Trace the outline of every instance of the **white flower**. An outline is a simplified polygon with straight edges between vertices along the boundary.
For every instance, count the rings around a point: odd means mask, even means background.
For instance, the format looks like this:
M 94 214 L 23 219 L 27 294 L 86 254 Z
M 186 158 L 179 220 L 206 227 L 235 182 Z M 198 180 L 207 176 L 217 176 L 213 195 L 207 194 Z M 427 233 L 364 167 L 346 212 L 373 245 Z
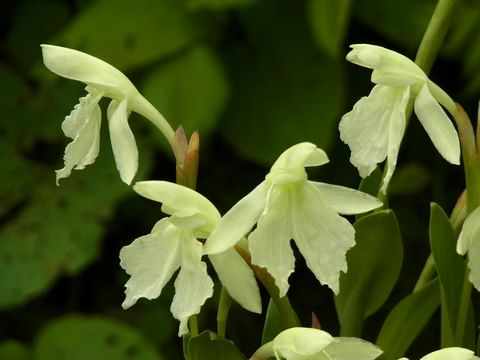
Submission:
M 289 275 L 293 272 L 295 259 L 289 240 L 294 239 L 307 264 L 322 284 L 327 284 L 334 292 L 338 292 L 340 271 L 346 272 L 347 266 L 345 255 L 348 250 L 355 245 L 355 234 L 353 226 L 339 214 L 355 214 L 369 211 L 383 205 L 378 199 L 364 193 L 344 187 L 309 181 L 304 167 L 319 166 L 329 161 L 325 152 L 311 143 L 300 143 L 284 151 L 275 162 L 265 180 L 224 215 L 218 226 L 206 241 L 206 253 L 215 254 L 230 248 L 249 232 L 257 224 L 256 228 L 249 236 L 249 248 L 252 258 L 252 263 L 266 268 L 275 281 L 282 297 L 286 294 L 289 286 L 288 281 Z
M 468 264 L 470 271 L 470 280 L 477 290 L 480 291 L 480 207 L 478 207 L 469 215 L 465 221 L 457 243 L 457 254 L 464 255 L 468 253 Z
M 134 190 L 141 195 L 152 200 L 163 202 L 162 211 L 170 216 L 157 222 L 149 234 L 136 239 L 129 245 L 122 248 L 120 254 L 121 266 L 131 277 L 126 284 L 126 298 L 122 306 L 126 309 L 135 304 L 139 298 L 153 299 L 159 297 L 165 285 L 180 267 L 180 271 L 175 282 L 175 294 L 171 308 L 174 317 L 180 321 L 179 337 L 188 332 L 187 321 L 191 316 L 200 312 L 200 308 L 213 293 L 213 283 L 207 272 L 206 264 L 202 261 L 203 245 L 198 239 L 206 238 L 215 227 L 220 219 L 220 214 L 210 201 L 195 191 L 180 185 L 163 181 L 145 181 L 134 184 Z M 247 310 L 257 313 L 261 313 L 261 302 L 259 290 L 252 270 L 237 252 L 230 248 L 219 254 L 208 256 L 222 283 L 230 295 L 234 299 Z
M 350 146 L 351 154 L 350 162 L 356 167 L 362 177 L 368 176 L 375 168 L 377 164 L 387 160 L 387 170 L 381 190 L 385 193 L 396 166 L 400 145 L 405 132 L 408 103 L 414 98 L 414 109 L 417 116 L 439 153 L 449 162 L 458 165 L 460 161 L 460 145 L 457 132 L 455 128 L 442 107 L 443 106 L 451 113 L 455 112 L 456 106 L 452 99 L 439 87 L 429 79 L 425 73 L 412 61 L 399 53 L 377 46 L 365 44 L 351 45 L 352 49 L 347 56 L 347 60 L 353 63 L 373 70 L 371 79 L 376 85 L 368 96 L 360 99 L 354 106 L 352 111 L 344 115 L 339 126 L 341 140 Z
M 129 185 L 137 172 L 138 164 L 138 152 L 135 139 L 128 123 L 129 114 L 134 111 L 144 116 L 154 123 L 162 132 L 170 143 L 173 144 L 174 131 L 158 111 L 143 97 L 125 75 L 109 64 L 95 57 L 79 51 L 58 46 L 48 45 L 41 45 L 44 64 L 51 71 L 60 76 L 87 84 L 87 96 L 80 98 L 79 102 L 65 119 L 61 126 L 65 135 L 73 140 L 65 149 L 64 162 L 64 168 L 56 171 L 57 185 L 60 179 L 68 177 L 73 169 L 83 169 L 88 165 L 94 163 L 99 152 L 101 113 L 98 103 L 103 96 L 112 99 L 108 108 L 107 115 L 111 141 L 116 164 L 122 180 Z
M 450 348 L 445 348 L 431 353 L 421 358 L 420 360 L 475 360 L 480 358 L 475 356 L 473 351 L 462 348 L 456 347 L 452 347 Z M 406 358 L 402 358 L 401 360 L 409 360 Z
M 305 360 L 309 359 L 322 360 L 373 360 L 379 357 L 383 353 L 380 349 L 374 345 L 361 339 L 343 337 L 335 338 L 325 331 L 311 328 L 302 328 L 299 327 L 287 329 L 276 336 L 274 340 L 264 345 L 254 353 L 250 360 L 265 360 L 274 356 L 277 360 Z

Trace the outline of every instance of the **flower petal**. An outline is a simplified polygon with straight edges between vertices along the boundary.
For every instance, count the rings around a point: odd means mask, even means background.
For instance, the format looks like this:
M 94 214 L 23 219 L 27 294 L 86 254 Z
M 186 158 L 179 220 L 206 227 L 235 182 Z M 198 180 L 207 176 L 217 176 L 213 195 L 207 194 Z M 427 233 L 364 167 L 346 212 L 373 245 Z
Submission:
M 278 158 L 272 166 L 272 170 L 279 169 L 288 169 L 300 167 L 311 167 L 324 165 L 329 162 L 328 156 L 322 149 L 318 148 L 315 144 L 307 142 L 303 142 L 292 146 L 283 152 Z
M 399 116 L 393 113 L 399 110 L 395 105 L 397 102 L 397 98 L 400 93 L 398 89 L 385 86 L 377 85 L 372 90 L 368 97 L 361 98 L 354 106 L 353 110 L 342 117 L 339 126 L 341 140 L 348 145 L 351 151 L 350 161 L 358 170 L 361 177 L 365 178 L 376 168 L 377 164 L 382 162 L 386 159 L 388 151 L 389 131 L 392 116 Z
M 125 310 L 135 304 L 139 298 L 155 299 L 160 295 L 163 288 L 172 276 L 175 271 L 180 267 L 180 248 L 181 234 L 177 228 L 168 221 L 168 219 L 163 219 L 157 223 L 150 234 L 138 238 L 129 245 L 122 248 L 120 252 L 121 266 L 131 277 L 126 284 L 126 298 L 122 305 Z
M 232 248 L 222 253 L 214 255 L 210 255 L 209 258 L 218 275 L 221 282 L 228 292 L 231 297 L 238 303 L 247 310 L 256 313 L 261 313 L 262 306 L 261 301 L 260 292 L 253 272 L 242 257 Z
M 406 115 L 407 108 L 410 97 L 410 88 L 406 87 L 402 94 L 396 97 L 396 100 L 390 118 L 390 123 L 388 131 L 388 140 L 386 172 L 382 182 L 381 190 L 385 195 L 387 192 L 388 186 L 395 170 L 401 143 L 404 135 L 407 122 Z
M 264 212 L 259 219 L 256 229 L 248 237 L 252 263 L 258 266 L 266 268 L 270 275 L 275 279 L 275 283 L 279 290 L 279 296 L 282 297 L 286 295 L 289 287 L 288 279 L 290 275 L 294 270 L 295 260 L 293 252 L 289 242 L 292 238 L 292 231 L 290 219 L 290 196 L 288 191 L 281 186 L 274 186 L 269 197 L 269 202 L 266 207 L 268 211 Z
M 421 358 L 421 360 L 473 360 L 478 358 L 474 356 L 474 352 L 463 348 L 455 347 L 446 348 L 431 353 Z
M 260 184 L 251 192 L 243 198 L 236 204 L 223 216 L 215 229 L 205 243 L 204 250 L 205 254 L 215 254 L 223 252 L 232 247 L 242 239 L 253 227 L 257 221 L 265 206 L 266 196 L 269 188 L 265 181 Z
M 460 145 L 457 131 L 445 112 L 429 91 L 428 86 L 425 84 L 418 95 L 415 101 L 415 112 L 418 118 L 432 141 L 435 147 L 444 158 L 449 162 L 456 165 L 460 164 Z
M 306 182 L 304 186 L 296 189 L 292 202 L 293 206 L 292 217 L 294 239 L 300 251 L 306 260 L 308 266 L 322 284 L 327 284 L 337 295 L 339 288 L 339 278 L 341 270 L 346 273 L 347 269 L 346 252 L 355 245 L 355 231 L 353 227 L 347 220 L 340 216 L 329 207 L 323 203 L 320 191 L 310 183 Z
M 91 105 L 90 112 L 82 112 L 81 115 L 85 117 L 77 122 L 82 124 L 81 128 L 75 129 L 76 133 L 73 141 L 66 146 L 64 157 L 64 168 L 55 171 L 56 173 L 56 181 L 58 186 L 60 179 L 70 176 L 71 172 L 74 168 L 80 170 L 93 163 L 98 155 L 99 149 L 99 145 L 101 118 L 101 112 L 98 104 Z M 70 135 L 74 134 L 73 126 L 71 126 L 68 131 Z
M 319 182 L 310 181 L 320 192 L 324 202 L 338 213 L 348 215 L 358 214 L 367 212 L 382 206 L 382 202 L 375 197 L 360 191 L 346 187 Z
M 169 215 L 173 215 L 177 217 L 186 217 L 196 215 L 201 215 L 207 220 L 211 231 L 220 219 L 220 214 L 213 204 L 205 197 L 199 193 L 191 189 L 181 185 L 165 181 L 142 181 L 136 183 L 132 188 L 140 195 L 151 200 L 157 201 L 162 203 L 162 211 Z
M 273 349 L 276 355 L 278 355 L 288 360 L 305 359 L 305 357 L 318 354 L 335 340 L 329 333 L 318 329 L 295 327 L 283 331 L 278 335 L 277 335 L 273 341 Z
M 60 76 L 70 79 L 75 80 L 94 85 L 118 96 L 121 97 L 131 93 L 137 93 L 135 87 L 125 75 L 117 69 L 104 61 L 83 52 L 68 48 L 45 44 L 41 45 L 44 65 L 51 71 Z
M 130 185 L 138 169 L 138 151 L 135 138 L 128 124 L 128 118 L 130 113 L 127 107 L 127 100 L 125 98 L 120 102 L 112 100 L 108 108 L 107 112 L 110 136 L 112 147 L 117 169 L 123 182 Z
M 213 295 L 213 282 L 207 272 L 207 268 L 205 263 L 201 261 L 202 253 L 202 244 L 193 237 L 189 237 L 186 232 L 181 240 L 182 242 L 182 260 L 181 269 L 175 283 L 175 295 L 171 307 L 171 311 L 175 318 L 180 321 L 180 324 L 178 336 L 182 336 L 188 333 L 188 319 L 193 315 L 198 314 L 205 301 Z
M 323 350 L 326 356 L 325 356 L 324 360 L 373 360 L 378 358 L 383 353 L 381 349 L 371 343 L 358 338 L 342 337 L 338 337 L 325 348 Z M 321 360 L 319 356 L 318 360 Z
M 102 93 L 94 91 L 95 92 L 88 92 L 86 96 L 80 98 L 78 104 L 76 104 L 70 114 L 66 116 L 61 126 L 64 133 L 68 138 L 74 139 L 85 124 L 89 118 L 90 115 L 102 97 Z
M 473 244 L 476 237 L 480 236 L 480 207 L 477 207 L 466 219 L 463 225 L 462 230 L 459 236 L 457 243 L 457 253 L 461 255 L 465 255 Z

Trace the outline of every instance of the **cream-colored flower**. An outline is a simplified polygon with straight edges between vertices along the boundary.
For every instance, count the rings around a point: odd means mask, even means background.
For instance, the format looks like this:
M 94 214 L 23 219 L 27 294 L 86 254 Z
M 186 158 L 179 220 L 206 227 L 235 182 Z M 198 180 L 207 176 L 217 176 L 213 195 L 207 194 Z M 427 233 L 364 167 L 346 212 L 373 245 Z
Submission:
M 206 263 L 202 261 L 203 245 L 199 240 L 207 237 L 215 227 L 220 219 L 220 214 L 210 201 L 195 191 L 180 185 L 163 181 L 145 181 L 134 184 L 134 191 L 145 197 L 163 203 L 162 211 L 170 216 L 162 219 L 156 223 L 150 234 L 138 238 L 129 245 L 122 248 L 120 254 L 121 266 L 131 277 L 126 284 L 126 298 L 122 306 L 128 308 L 135 304 L 139 298 L 153 299 L 159 297 L 165 285 L 172 277 L 175 272 L 181 269 L 175 281 L 175 294 L 171 308 L 174 317 L 180 321 L 179 337 L 188 332 L 187 321 L 193 315 L 198 314 L 205 301 L 213 295 L 213 282 L 207 272 Z M 218 254 L 208 256 L 222 283 L 230 295 L 234 299 L 247 310 L 257 313 L 261 313 L 261 300 L 259 290 L 253 272 L 242 258 L 234 249 L 230 248 Z
M 480 206 L 469 215 L 465 221 L 457 243 L 457 250 L 458 254 L 463 255 L 468 254 L 468 266 L 470 270 L 470 280 L 477 290 L 480 291 Z
M 473 351 L 467 349 L 456 347 L 452 347 L 450 348 L 445 348 L 431 353 L 421 358 L 420 360 L 475 360 L 480 359 L 475 356 Z M 401 360 L 409 360 L 406 358 L 402 358 Z
M 233 246 L 251 231 L 255 224 L 258 224 L 248 237 L 249 247 L 253 264 L 266 268 L 275 281 L 282 297 L 289 289 L 288 279 L 294 268 L 295 258 L 289 242 L 293 239 L 306 260 L 307 264 L 321 283 L 326 284 L 337 294 L 339 287 L 339 276 L 341 271 L 347 272 L 346 252 L 355 245 L 355 233 L 353 225 L 338 214 L 359 214 L 379 207 L 383 204 L 374 197 L 353 189 L 308 180 L 305 167 L 320 166 L 329 161 L 325 152 L 311 143 L 301 143 L 291 147 L 282 153 L 272 167 L 265 180 L 224 215 L 219 224 L 207 240 L 205 247 L 206 253 L 213 254 L 219 253 Z
M 355 338 L 340 337 L 336 338 L 324 331 L 310 328 L 302 328 L 299 327 L 287 329 L 276 336 L 274 340 L 264 345 L 259 349 L 255 353 L 249 360 L 265 360 L 274 357 L 278 360 L 372 360 L 377 358 L 383 353 L 380 349 L 374 345 L 366 341 Z
M 130 184 L 136 174 L 138 166 L 138 151 L 134 137 L 128 123 L 128 117 L 132 111 L 139 113 L 151 121 L 158 127 L 173 147 L 174 131 L 163 117 L 139 92 L 124 74 L 109 64 L 95 57 L 76 50 L 58 46 L 48 45 L 42 45 L 43 60 L 46 67 L 51 71 L 60 76 L 85 83 L 87 95 L 81 98 L 70 114 L 65 119 L 61 126 L 65 135 L 73 140 L 65 149 L 64 162 L 64 168 L 56 171 L 57 185 L 60 179 L 68 177 L 73 169 L 80 170 L 95 162 L 99 152 L 101 116 L 101 111 L 98 104 L 101 98 L 106 97 L 112 99 L 108 108 L 107 115 L 111 142 L 117 168 L 124 183 Z
M 387 169 L 381 190 L 385 193 L 396 166 L 400 146 L 406 127 L 406 113 L 409 102 L 414 99 L 414 109 L 417 116 L 437 150 L 448 162 L 459 165 L 460 161 L 460 146 L 457 131 L 441 106 L 445 107 L 451 114 L 455 111 L 456 106 L 452 99 L 439 87 L 429 79 L 425 73 L 412 61 L 399 53 L 377 46 L 365 44 L 351 45 L 352 49 L 347 56 L 347 60 L 355 64 L 372 69 L 372 82 L 376 84 L 369 95 L 360 99 L 354 106 L 352 111 L 344 115 L 339 126 L 341 140 L 350 146 L 351 154 L 350 162 L 356 167 L 362 177 L 368 176 L 376 167 L 380 163 L 387 159 Z

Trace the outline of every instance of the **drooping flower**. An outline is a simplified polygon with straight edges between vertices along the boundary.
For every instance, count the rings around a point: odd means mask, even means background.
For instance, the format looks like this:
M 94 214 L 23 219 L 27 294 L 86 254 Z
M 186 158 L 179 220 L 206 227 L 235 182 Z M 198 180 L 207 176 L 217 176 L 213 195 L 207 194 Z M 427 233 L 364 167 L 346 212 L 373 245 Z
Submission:
M 380 349 L 374 345 L 366 341 L 356 338 L 340 337 L 336 338 L 324 331 L 317 329 L 296 327 L 285 330 L 278 335 L 270 342 L 264 345 L 259 349 L 255 353 L 249 360 L 265 360 L 274 357 L 278 360 L 299 360 L 303 359 L 328 360 L 373 360 L 379 357 L 383 353 Z
M 164 287 L 176 271 L 181 269 L 175 281 L 175 294 L 171 308 L 172 315 L 180 321 L 179 337 L 188 332 L 187 320 L 193 315 L 198 314 L 205 301 L 213 295 L 213 282 L 207 272 L 206 262 L 202 261 L 203 245 L 199 239 L 205 239 L 215 227 L 220 219 L 220 213 L 210 201 L 195 191 L 180 185 L 163 181 L 145 181 L 134 184 L 134 191 L 147 198 L 163 203 L 162 211 L 170 216 L 162 219 L 156 223 L 150 234 L 138 238 L 129 245 L 122 248 L 120 254 L 121 266 L 131 277 L 126 284 L 126 298 L 122 305 L 125 309 L 134 305 L 140 298 L 153 299 L 159 297 Z M 220 280 L 232 298 L 247 310 L 257 313 L 261 313 L 261 302 L 259 290 L 253 272 L 244 260 L 235 250 L 230 248 L 218 254 L 208 256 Z
M 457 131 L 442 107 L 443 106 L 451 113 L 455 112 L 456 106 L 453 100 L 437 85 L 430 80 L 420 67 L 408 58 L 396 52 L 377 46 L 365 44 L 351 45 L 352 49 L 347 56 L 347 60 L 353 63 L 373 70 L 371 78 L 372 82 L 376 84 L 368 96 L 362 98 L 354 105 L 353 110 L 343 116 L 339 126 L 341 140 L 350 147 L 351 153 L 350 161 L 356 167 L 363 178 L 369 175 L 376 167 L 380 163 L 387 159 L 387 169 L 381 190 L 385 193 L 396 166 L 400 146 L 406 127 L 409 103 L 414 100 L 414 109 L 417 116 L 437 150 L 448 162 L 459 165 L 460 161 L 460 146 Z
M 289 286 L 288 281 L 289 275 L 293 272 L 295 259 L 290 243 L 291 238 L 295 241 L 307 264 L 321 283 L 326 284 L 337 294 L 339 287 L 339 276 L 341 271 L 347 272 L 346 252 L 355 245 L 355 232 L 353 226 L 338 214 L 359 214 L 379 207 L 383 204 L 374 197 L 353 189 L 308 180 L 305 167 L 320 166 L 330 161 L 324 151 L 318 148 L 314 144 L 305 142 L 293 146 L 283 152 L 273 165 L 265 180 L 227 212 L 206 242 L 206 253 L 212 254 L 219 253 L 233 246 L 257 225 L 248 237 L 249 247 L 253 264 L 266 268 L 275 281 L 282 297 L 286 294 Z
M 468 254 L 468 266 L 470 270 L 469 279 L 478 291 L 480 291 L 480 206 L 467 217 L 465 221 L 457 243 L 457 250 L 458 254 L 463 255 Z
M 474 355 L 473 351 L 467 349 L 456 347 L 451 347 L 435 351 L 421 358 L 420 360 L 475 360 L 480 359 Z M 406 358 L 402 358 L 401 360 L 409 360 Z
M 124 74 L 109 64 L 95 57 L 79 51 L 63 47 L 42 44 L 43 62 L 49 70 L 60 76 L 85 83 L 87 95 L 81 98 L 70 114 L 65 119 L 62 124 L 62 129 L 65 135 L 73 140 L 65 149 L 64 162 L 64 168 L 56 171 L 56 181 L 68 177 L 73 169 L 80 170 L 95 162 L 99 152 L 100 138 L 101 112 L 99 105 L 100 99 L 104 97 L 112 99 L 107 111 L 108 124 L 113 152 L 117 168 L 124 183 L 130 184 L 136 174 L 138 166 L 138 151 L 135 139 L 128 123 L 128 117 L 132 111 L 139 113 L 154 123 L 162 132 L 173 148 L 174 131 L 163 117 L 139 92 Z

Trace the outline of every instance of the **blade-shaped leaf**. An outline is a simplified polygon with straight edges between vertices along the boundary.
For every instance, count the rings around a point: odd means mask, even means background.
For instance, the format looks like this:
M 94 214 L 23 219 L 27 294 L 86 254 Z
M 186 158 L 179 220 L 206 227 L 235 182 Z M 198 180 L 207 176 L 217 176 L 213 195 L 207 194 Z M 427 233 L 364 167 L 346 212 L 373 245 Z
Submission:
M 277 335 L 282 331 L 286 329 L 286 328 L 283 324 L 280 313 L 273 300 L 271 298 L 269 301 L 264 326 L 262 334 L 262 345 L 274 339 L 276 335 Z
M 348 272 L 340 277 L 340 292 L 336 299 L 336 304 L 340 320 L 342 336 L 361 336 L 361 329 L 363 320 L 377 311 L 386 301 L 396 282 L 400 273 L 403 259 L 403 246 L 399 226 L 392 210 L 384 210 L 363 217 L 355 223 L 357 245 L 347 254 Z
M 439 293 L 440 289 L 438 280 L 436 279 L 418 291 L 409 295 L 399 302 L 390 313 L 384 323 L 377 339 L 377 344 L 384 352 L 384 360 L 395 360 L 402 357 L 427 324 L 440 305 L 440 300 Z
M 188 346 L 189 360 L 202 360 L 211 359 L 234 360 L 246 360 L 246 358 L 236 347 L 232 342 L 221 339 L 215 339 L 215 335 L 207 331 L 198 336 L 190 338 Z

